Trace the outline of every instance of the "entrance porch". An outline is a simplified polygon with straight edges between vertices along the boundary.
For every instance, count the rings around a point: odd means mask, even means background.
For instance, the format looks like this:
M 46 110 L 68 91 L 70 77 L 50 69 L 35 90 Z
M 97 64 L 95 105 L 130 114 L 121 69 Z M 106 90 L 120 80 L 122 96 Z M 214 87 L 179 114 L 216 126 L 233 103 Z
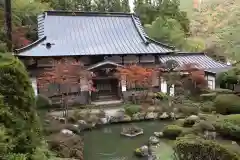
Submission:
M 91 101 L 92 103 L 96 102 L 100 103 L 99 102 L 117 101 L 121 100 L 122 96 L 121 87 L 121 82 L 116 75 L 117 67 L 123 67 L 123 66 L 113 62 L 109 61 L 105 61 L 98 63 L 88 68 L 88 70 L 92 72 L 93 72 L 94 76 L 93 80 L 93 87 L 97 90 L 91 93 Z

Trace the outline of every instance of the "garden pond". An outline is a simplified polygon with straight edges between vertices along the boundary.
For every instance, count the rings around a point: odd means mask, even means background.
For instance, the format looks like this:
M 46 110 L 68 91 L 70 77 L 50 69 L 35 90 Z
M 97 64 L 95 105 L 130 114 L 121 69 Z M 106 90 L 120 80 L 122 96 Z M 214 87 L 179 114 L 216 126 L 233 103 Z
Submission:
M 139 158 L 134 156 L 134 150 L 137 148 L 142 146 L 146 144 L 150 136 L 152 136 L 154 132 L 158 132 L 162 130 L 164 126 L 169 124 L 169 122 L 159 121 L 143 121 L 145 122 L 140 122 L 123 124 L 119 124 L 107 125 L 99 129 L 95 129 L 91 131 L 84 132 L 84 160 L 139 160 Z M 172 148 L 172 141 L 160 139 L 160 146 L 155 150 L 157 156 L 161 159 L 168 160 L 172 160 L 173 151 Z M 122 128 L 130 125 L 136 125 L 144 130 L 144 134 L 133 138 L 130 138 L 120 135 Z

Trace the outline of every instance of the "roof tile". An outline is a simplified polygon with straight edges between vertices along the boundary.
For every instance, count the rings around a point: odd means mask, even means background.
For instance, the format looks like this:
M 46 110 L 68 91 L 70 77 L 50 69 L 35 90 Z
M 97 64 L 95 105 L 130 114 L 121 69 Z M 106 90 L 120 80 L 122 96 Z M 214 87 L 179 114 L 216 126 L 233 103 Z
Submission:
M 84 55 L 97 55 L 142 54 L 169 53 L 173 52 L 172 48 L 164 45 L 159 44 L 149 40 L 139 20 L 135 15 L 131 14 L 86 14 L 68 15 L 65 16 L 55 11 L 53 15 L 52 12 L 47 12 L 44 19 L 43 18 L 44 16 L 39 16 L 38 18 L 40 26 L 39 31 L 39 35 L 41 39 L 43 36 L 47 37 L 45 41 L 38 44 L 33 47 L 29 46 L 23 50 L 17 50 L 20 52 L 19 56 L 61 56 Z M 43 44 L 49 42 L 54 44 L 49 50 Z M 44 26 L 41 25 L 44 23 Z

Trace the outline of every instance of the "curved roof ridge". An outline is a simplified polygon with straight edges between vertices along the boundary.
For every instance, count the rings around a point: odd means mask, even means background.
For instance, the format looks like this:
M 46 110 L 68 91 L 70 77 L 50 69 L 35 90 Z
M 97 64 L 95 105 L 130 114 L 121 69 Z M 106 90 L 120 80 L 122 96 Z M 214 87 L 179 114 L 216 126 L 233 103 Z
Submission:
M 138 33 L 143 40 L 146 45 L 150 44 L 149 43 L 149 42 L 143 34 L 138 25 L 136 22 L 135 17 L 134 19 L 134 15 L 131 16 L 131 17 L 134 25 Z
M 152 42 L 162 46 L 170 49 L 175 50 L 175 46 L 171 46 L 162 42 L 157 41 L 147 36 L 145 36 L 146 38 Z
M 33 42 L 28 45 L 18 49 L 15 49 L 16 54 L 17 53 L 22 52 L 31 48 L 37 45 L 45 40 L 46 40 L 46 36 L 43 37 Z

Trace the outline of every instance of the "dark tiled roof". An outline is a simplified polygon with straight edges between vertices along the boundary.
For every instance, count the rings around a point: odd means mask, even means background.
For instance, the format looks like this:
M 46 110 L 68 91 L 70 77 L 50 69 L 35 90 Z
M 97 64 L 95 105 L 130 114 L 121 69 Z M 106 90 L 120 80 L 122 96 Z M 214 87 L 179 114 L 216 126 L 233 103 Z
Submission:
M 168 53 L 173 52 L 173 48 L 159 42 L 156 42 L 147 37 L 146 33 L 145 33 L 138 17 L 133 14 L 119 13 L 108 13 L 86 12 L 74 12 L 48 11 L 38 17 L 38 33 L 39 39 L 45 39 L 39 42 L 17 50 L 19 56 L 63 56 L 86 55 L 96 55 L 131 54 L 151 54 Z M 47 43 L 52 43 L 51 48 L 47 49 L 46 46 Z
M 178 54 L 170 55 L 165 55 L 159 56 L 159 59 L 161 63 L 164 63 L 168 61 L 169 60 L 173 60 L 177 61 L 180 66 L 182 66 L 186 64 L 196 64 L 196 66 L 197 68 L 205 70 L 206 72 L 217 73 L 225 71 L 230 68 L 232 67 L 228 65 L 221 62 L 218 62 L 207 56 L 203 53 L 176 53 Z

